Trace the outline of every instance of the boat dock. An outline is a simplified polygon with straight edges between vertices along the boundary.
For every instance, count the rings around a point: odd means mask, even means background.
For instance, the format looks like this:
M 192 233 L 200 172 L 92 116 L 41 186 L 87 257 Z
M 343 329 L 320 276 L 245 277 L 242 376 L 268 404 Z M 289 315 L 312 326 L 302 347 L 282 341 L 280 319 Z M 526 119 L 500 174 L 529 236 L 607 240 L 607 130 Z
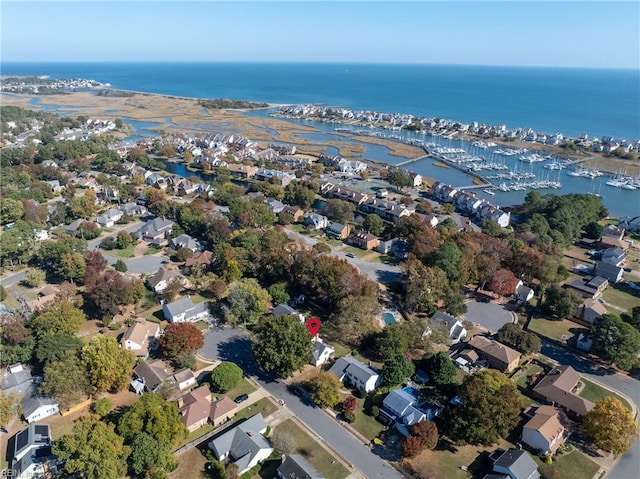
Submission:
M 398 163 L 394 166 L 398 167 L 402 167 L 404 166 L 427 158 L 431 155 L 427 153 L 427 154 L 411 159 Z

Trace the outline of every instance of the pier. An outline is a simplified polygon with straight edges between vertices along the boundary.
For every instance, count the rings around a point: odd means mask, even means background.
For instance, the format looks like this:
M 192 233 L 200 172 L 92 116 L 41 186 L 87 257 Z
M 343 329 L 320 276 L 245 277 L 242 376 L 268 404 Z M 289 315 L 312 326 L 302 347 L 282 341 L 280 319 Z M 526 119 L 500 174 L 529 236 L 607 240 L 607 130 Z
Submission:
M 428 153 L 419 157 L 407 160 L 396 164 L 395 166 L 400 167 L 425 159 L 431 156 L 432 155 L 428 154 Z

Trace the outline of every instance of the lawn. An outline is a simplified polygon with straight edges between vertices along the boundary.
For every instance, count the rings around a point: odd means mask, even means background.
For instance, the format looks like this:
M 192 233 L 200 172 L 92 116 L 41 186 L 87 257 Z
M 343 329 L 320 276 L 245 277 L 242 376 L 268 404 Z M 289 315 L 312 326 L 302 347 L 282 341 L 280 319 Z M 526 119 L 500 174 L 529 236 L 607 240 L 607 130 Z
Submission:
M 232 421 L 236 422 L 242 419 L 248 418 L 260 413 L 265 417 L 275 412 L 278 408 L 267 398 L 261 398 L 258 402 L 246 407 L 238 412 L 234 417 Z
M 367 250 L 363 250 L 363 249 L 350 246 L 345 246 L 342 250 L 343 252 L 348 253 L 352 253 L 357 257 L 359 258 L 370 255 L 371 251 Z
M 583 398 L 591 401 L 595 403 L 609 396 L 613 396 L 620 400 L 625 407 L 631 411 L 632 409 L 629 403 L 624 398 L 613 392 L 604 388 L 593 382 L 581 376 L 580 383 L 581 381 L 584 385 L 583 389 L 580 391 L 579 396 Z
M 200 437 L 213 430 L 214 426 L 211 424 L 206 424 L 206 425 L 190 433 L 184 441 L 179 446 L 174 449 L 176 449 Z
M 343 245 L 344 244 L 342 240 L 334 239 L 327 239 L 326 242 L 327 243 L 331 246 L 334 247 L 339 247 Z
M 546 337 L 566 343 L 571 339 L 577 336 L 580 332 L 588 332 L 587 329 L 569 320 L 551 320 L 540 318 L 533 318 L 530 323 L 528 329 L 533 332 L 536 332 Z
M 144 253 L 144 255 L 152 255 L 158 253 L 162 251 L 162 249 L 156 248 L 151 246 L 149 247 L 148 247 Z
M 556 479 L 592 479 L 600 467 L 583 454 L 574 448 L 572 452 L 558 456 L 556 460 L 550 465 L 545 464 L 537 455 L 531 455 L 539 466 L 540 471 L 547 469 L 554 471 L 547 476 Z
M 627 288 L 622 285 L 611 285 L 603 292 L 603 299 L 607 302 L 630 311 L 633 307 L 640 306 L 640 292 L 632 290 L 631 288 Z
M 198 321 L 194 323 L 193 323 L 196 328 L 201 331 L 202 331 L 206 330 L 209 326 L 209 324 L 205 321 Z
M 234 399 L 238 396 L 242 394 L 250 394 L 256 390 L 256 389 L 250 382 L 243 378 L 234 388 L 228 391 L 225 395 L 229 397 L 230 399 Z
M 483 473 L 489 472 L 488 467 L 488 456 L 493 449 L 484 452 L 482 447 L 470 446 L 452 446 L 449 448 L 438 450 L 425 450 L 417 457 L 407 461 L 415 471 L 420 471 L 420 475 L 416 477 L 439 479 L 468 479 L 472 475 L 468 473 L 473 471 L 477 477 L 482 477 Z M 469 468 L 469 472 L 461 469 L 461 467 Z
M 296 445 L 296 453 L 302 454 L 322 475 L 328 479 L 345 479 L 350 473 L 340 462 L 336 461 L 334 456 L 323 447 L 319 446 L 315 440 L 311 438 L 308 434 L 290 419 L 288 419 L 276 427 L 274 430 L 284 431 L 289 435 L 293 437 Z
M 299 233 L 304 233 L 305 231 L 305 226 L 302 224 L 292 224 L 288 226 L 288 228 Z
M 368 439 L 372 440 L 380 434 L 385 427 L 372 416 L 368 415 L 365 411 L 365 399 L 357 398 L 356 413 L 356 420 L 350 425 Z
M 123 258 L 131 258 L 135 256 L 135 246 L 130 246 L 130 247 L 123 249 L 117 249 L 110 250 L 106 253 L 108 254 L 116 257 Z
M 529 384 L 529 378 L 534 375 L 543 372 L 543 368 L 536 364 L 529 364 L 526 370 L 522 371 L 521 370 L 522 374 L 520 374 L 516 381 L 517 385 L 523 388 L 527 388 Z

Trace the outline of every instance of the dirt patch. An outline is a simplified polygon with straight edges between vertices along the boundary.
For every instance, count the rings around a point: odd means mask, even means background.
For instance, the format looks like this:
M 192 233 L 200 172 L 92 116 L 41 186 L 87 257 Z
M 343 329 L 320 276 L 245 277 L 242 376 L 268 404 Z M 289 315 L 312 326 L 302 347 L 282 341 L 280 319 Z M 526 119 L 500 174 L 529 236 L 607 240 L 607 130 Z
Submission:
M 198 479 L 204 477 L 208 477 L 203 474 L 205 465 L 207 461 L 198 448 L 192 448 L 187 451 L 177 456 L 179 466 L 174 472 L 169 475 L 169 479 Z

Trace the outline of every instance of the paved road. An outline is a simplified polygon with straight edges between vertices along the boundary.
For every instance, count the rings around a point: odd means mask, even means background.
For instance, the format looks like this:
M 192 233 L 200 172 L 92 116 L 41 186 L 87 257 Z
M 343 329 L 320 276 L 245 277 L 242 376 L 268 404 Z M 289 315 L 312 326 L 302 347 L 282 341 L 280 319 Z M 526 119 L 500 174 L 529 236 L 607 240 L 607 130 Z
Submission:
M 241 330 L 225 328 L 221 331 L 212 331 L 205 333 L 205 346 L 197 353 L 207 359 L 233 361 L 240 365 L 247 375 L 251 376 L 274 397 L 286 401 L 288 408 L 301 420 L 317 433 L 319 439 L 325 441 L 358 469 L 371 479 L 402 479 L 401 475 L 350 433 L 320 409 L 315 407 L 304 399 L 289 392 L 286 385 L 279 380 L 267 377 L 258 370 L 251 353 L 251 343 L 248 333 Z
M 549 357 L 562 364 L 570 365 L 586 377 L 618 391 L 632 400 L 636 405 L 640 405 L 640 381 L 631 377 L 620 374 L 615 374 L 610 370 L 597 364 L 566 349 L 543 340 L 542 354 Z M 619 461 L 606 478 L 610 479 L 629 479 L 638 477 L 640 469 L 640 439 L 635 444 Z
M 497 332 L 504 324 L 513 322 L 513 315 L 502 306 L 494 303 L 485 303 L 474 301 L 470 301 L 466 303 L 467 307 L 467 311 L 464 317 L 469 321 L 475 324 L 479 325 L 483 328 L 488 330 L 492 333 Z
M 402 274 L 398 266 L 381 263 L 376 263 L 364 261 L 357 258 L 351 258 L 341 251 L 331 246 L 332 254 L 335 256 L 346 260 L 353 265 L 358 268 L 360 272 L 375 282 L 386 284 L 394 282 L 399 282 L 402 278 Z M 285 233 L 292 239 L 300 242 L 309 246 L 316 244 L 319 240 L 311 238 L 289 229 L 284 229 Z

